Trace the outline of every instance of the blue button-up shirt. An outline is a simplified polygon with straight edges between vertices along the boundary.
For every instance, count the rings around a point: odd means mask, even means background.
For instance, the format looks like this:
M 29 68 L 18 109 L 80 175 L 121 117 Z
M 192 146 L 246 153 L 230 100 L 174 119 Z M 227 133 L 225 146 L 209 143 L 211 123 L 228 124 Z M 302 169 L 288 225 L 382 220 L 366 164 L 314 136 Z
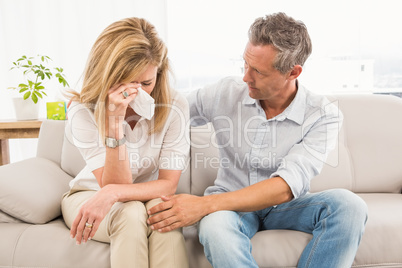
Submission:
M 191 126 L 199 126 L 211 122 L 215 130 L 216 138 L 216 143 L 219 149 L 220 165 L 214 185 L 207 188 L 205 194 L 233 191 L 249 186 L 263 180 L 278 176 L 284 179 L 290 187 L 295 199 L 307 193 L 310 187 L 310 180 L 320 172 L 329 152 L 335 147 L 339 129 L 342 122 L 342 115 L 337 106 L 329 102 L 325 97 L 313 94 L 300 85 L 295 97 L 289 106 L 280 114 L 268 120 L 258 100 L 252 99 L 248 94 L 248 86 L 239 78 L 230 77 L 222 80 L 217 83 L 190 93 L 188 97 L 190 106 Z

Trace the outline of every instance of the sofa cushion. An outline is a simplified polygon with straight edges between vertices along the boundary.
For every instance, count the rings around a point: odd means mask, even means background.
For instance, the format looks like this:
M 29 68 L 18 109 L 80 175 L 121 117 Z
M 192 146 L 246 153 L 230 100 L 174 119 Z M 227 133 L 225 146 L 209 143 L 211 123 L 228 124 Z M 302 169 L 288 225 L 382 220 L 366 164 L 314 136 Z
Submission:
M 366 228 L 363 236 L 354 262 L 354 266 L 365 267 L 402 267 L 402 256 L 401 252 L 402 246 L 402 219 L 401 215 L 402 207 L 402 194 L 378 193 L 373 193 L 369 194 L 358 194 L 367 203 L 368 209 L 368 220 L 366 224 Z
M 0 223 L 0 235 L 3 239 L 0 239 L 0 267 L 56 267 L 60 268 L 81 267 L 106 268 L 110 267 L 110 247 L 108 243 L 102 243 L 93 240 L 79 246 L 76 245 L 75 240 L 70 238 L 70 232 L 61 218 L 55 220 L 43 225 L 34 225 L 21 223 L 19 224 L 10 224 Z
M 7 214 L 0 210 L 0 223 L 21 223 L 22 221 Z
M 52 161 L 42 158 L 36 157 L 0 167 L 0 210 L 13 217 L 26 222 L 39 224 L 47 222 L 61 215 L 61 211 L 60 207 L 62 195 L 69 190 L 68 184 L 71 179 L 71 177 L 61 170 L 59 166 Z

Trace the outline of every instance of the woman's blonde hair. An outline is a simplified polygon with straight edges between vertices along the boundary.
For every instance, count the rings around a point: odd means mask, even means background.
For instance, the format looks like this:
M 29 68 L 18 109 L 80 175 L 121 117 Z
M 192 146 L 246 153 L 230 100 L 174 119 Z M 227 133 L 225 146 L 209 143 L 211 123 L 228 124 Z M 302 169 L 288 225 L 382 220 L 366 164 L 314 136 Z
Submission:
M 161 130 L 165 122 L 168 115 L 171 102 L 169 78 L 170 69 L 167 54 L 167 47 L 159 37 L 154 26 L 145 20 L 140 18 L 127 18 L 116 22 L 107 27 L 100 35 L 97 39 L 91 50 L 84 73 L 82 89 L 80 93 L 74 92 L 72 99 L 84 104 L 94 112 L 94 116 L 99 129 L 100 135 L 103 141 L 105 137 L 105 124 L 106 102 L 108 95 L 108 90 L 113 86 L 119 83 L 128 83 L 145 71 L 148 65 L 153 65 L 158 67 L 156 83 L 151 95 L 155 100 L 156 107 L 154 117 L 154 124 L 151 128 L 149 134 L 157 132 Z

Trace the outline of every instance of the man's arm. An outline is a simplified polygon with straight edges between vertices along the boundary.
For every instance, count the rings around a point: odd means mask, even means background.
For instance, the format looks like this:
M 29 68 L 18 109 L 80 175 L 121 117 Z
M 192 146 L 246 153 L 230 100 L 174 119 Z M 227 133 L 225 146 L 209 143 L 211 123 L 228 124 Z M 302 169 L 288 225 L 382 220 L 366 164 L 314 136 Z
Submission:
M 193 224 L 197 222 L 207 215 L 214 212 L 222 210 L 241 211 L 254 211 L 287 202 L 293 199 L 293 195 L 287 183 L 281 177 L 275 177 L 257 183 L 236 191 L 200 197 L 198 196 L 183 194 L 163 198 L 165 202 L 159 204 L 151 208 L 147 214 L 152 215 L 148 220 L 148 224 L 150 224 L 152 229 L 162 232 L 167 232 L 175 229 Z
M 184 226 L 190 225 L 198 221 L 206 215 L 219 210 L 244 211 L 254 211 L 283 203 L 303 195 L 308 191 L 311 178 L 319 173 L 329 153 L 335 145 L 338 133 L 339 127 L 342 121 L 342 115 L 337 108 L 328 106 L 329 109 L 323 113 L 315 113 L 312 117 L 305 121 L 306 126 L 302 143 L 295 144 L 285 158 L 286 165 L 283 165 L 272 175 L 273 177 L 236 191 L 225 193 L 201 197 L 186 195 L 179 195 L 172 198 L 164 198 L 164 202 L 150 209 L 148 213 L 153 216 L 149 218 L 148 222 L 152 228 L 165 232 Z

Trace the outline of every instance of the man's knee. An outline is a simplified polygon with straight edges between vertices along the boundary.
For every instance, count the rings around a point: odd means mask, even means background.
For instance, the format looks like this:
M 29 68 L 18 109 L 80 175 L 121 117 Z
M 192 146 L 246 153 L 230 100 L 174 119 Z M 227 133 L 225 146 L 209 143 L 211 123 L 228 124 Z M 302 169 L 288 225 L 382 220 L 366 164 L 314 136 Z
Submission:
M 367 205 L 364 200 L 354 193 L 348 190 L 342 189 L 334 189 L 328 191 L 328 197 L 331 201 L 332 210 L 336 212 L 343 217 L 343 222 L 349 221 L 353 224 L 357 224 L 361 223 L 364 225 L 367 220 L 368 214 L 368 209 Z
M 202 243 L 207 240 L 214 239 L 223 239 L 232 228 L 237 224 L 238 220 L 238 216 L 236 212 L 232 211 L 218 211 L 205 216 L 199 223 L 198 230 L 200 242 Z

